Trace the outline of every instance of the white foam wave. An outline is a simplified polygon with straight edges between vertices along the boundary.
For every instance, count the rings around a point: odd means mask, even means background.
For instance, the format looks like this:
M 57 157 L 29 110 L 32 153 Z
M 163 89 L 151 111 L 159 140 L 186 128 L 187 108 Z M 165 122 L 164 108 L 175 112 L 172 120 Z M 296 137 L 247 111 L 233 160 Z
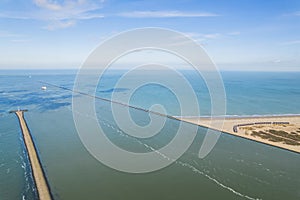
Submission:
M 226 185 L 225 185 L 216 179 L 201 171 L 195 167 L 187 163 L 173 159 L 160 152 L 149 145 L 142 142 L 136 138 L 134 137 L 130 137 L 136 140 L 141 144 L 160 155 L 164 158 L 170 160 L 171 160 L 177 164 L 178 164 L 184 167 L 188 167 L 190 169 L 195 173 L 199 174 L 207 178 L 215 183 L 219 186 L 229 191 L 238 196 L 251 200 L 259 200 L 259 198 L 250 197 L 250 196 L 243 194 L 230 187 Z M 118 135 L 128 137 L 128 135 L 124 133 L 119 128 L 115 127 L 114 130 L 119 130 L 115 132 L 121 133 Z M 101 120 L 98 120 L 99 122 L 108 127 L 114 127 L 108 123 Z M 93 117 L 89 117 L 92 118 L 95 120 Z
M 144 145 L 147 148 L 155 152 L 161 156 L 166 159 L 171 160 L 177 164 L 178 164 L 184 167 L 187 167 L 196 173 L 204 176 L 215 183 L 219 186 L 233 193 L 238 196 L 251 200 L 259 200 L 259 198 L 256 198 L 245 195 L 237 191 L 232 188 L 221 183 L 221 182 L 205 173 L 201 171 L 195 167 L 187 163 L 173 159 L 160 152 L 149 145 L 144 143 L 137 139 L 137 138 L 133 138 L 137 140 L 138 140 L 139 143 Z M 115 131 L 119 129 L 115 127 Z M 107 126 L 110 127 L 112 127 L 112 125 Z M 121 134 L 124 135 L 128 135 L 126 134 Z M 122 132 L 121 130 L 118 131 Z

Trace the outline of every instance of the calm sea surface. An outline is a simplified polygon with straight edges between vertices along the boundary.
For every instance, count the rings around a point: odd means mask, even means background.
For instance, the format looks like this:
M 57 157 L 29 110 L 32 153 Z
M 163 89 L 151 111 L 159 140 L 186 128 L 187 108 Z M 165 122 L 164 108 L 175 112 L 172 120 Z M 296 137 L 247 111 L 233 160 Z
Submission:
M 154 172 L 143 174 L 130 174 L 114 170 L 97 161 L 85 148 L 79 139 L 72 116 L 72 92 L 54 87 L 48 86 L 46 91 L 40 90 L 44 84 L 38 81 L 44 81 L 72 89 L 76 71 L 0 71 L 0 199 L 35 199 L 37 196 L 21 136 L 19 125 L 16 117 L 7 111 L 19 109 L 29 109 L 25 117 L 41 158 L 53 195 L 57 199 L 128 199 L 133 200 L 152 199 L 300 199 L 300 155 L 295 153 L 224 134 L 222 134 L 215 147 L 205 159 L 198 158 L 198 153 L 207 129 L 199 127 L 196 138 L 188 150 L 176 162 L 165 168 Z M 300 72 L 221 72 L 226 92 L 227 111 L 225 115 L 257 115 L 300 114 Z M 109 103 L 99 99 L 95 101 L 98 121 L 111 141 L 126 150 L 136 152 L 147 152 L 150 148 L 159 149 L 169 142 L 174 136 L 179 125 L 178 121 L 167 119 L 165 126 L 158 135 L 147 139 L 138 139 L 124 134 L 116 124 L 111 113 L 111 107 Z M 152 105 L 158 103 L 164 105 L 166 112 L 171 115 L 180 115 L 179 103 L 174 94 L 166 88 L 155 84 L 149 84 L 136 91 L 130 100 L 130 104 L 147 109 Z M 196 92 L 202 117 L 210 114 L 210 99 L 208 91 L 202 79 L 191 71 L 182 71 Z M 122 94 L 130 93 L 132 88 L 115 87 L 115 83 L 120 77 L 121 71 L 111 71 L 105 75 L 96 90 L 96 95 L 105 98 L 111 98 L 112 91 Z M 138 124 L 145 125 L 150 121 L 148 113 L 131 109 L 131 116 Z M 167 72 L 150 71 L 158 76 L 168 77 Z M 141 76 L 131 77 L 133 81 L 144 77 L 142 73 Z M 92 91 L 89 86 L 87 81 L 87 90 Z M 74 98 L 81 98 L 77 93 Z

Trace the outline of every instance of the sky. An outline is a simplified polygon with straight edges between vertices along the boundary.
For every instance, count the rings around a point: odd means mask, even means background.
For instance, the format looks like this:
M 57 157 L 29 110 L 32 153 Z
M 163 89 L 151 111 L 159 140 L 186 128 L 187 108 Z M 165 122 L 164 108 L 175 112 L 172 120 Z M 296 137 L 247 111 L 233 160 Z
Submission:
M 274 0 L 270 1 L 256 0 L 144 0 L 118 0 L 27 0 L 0 0 L 0 69 L 78 69 L 94 49 L 106 39 L 120 32 L 136 28 L 151 27 L 158 27 L 170 29 L 181 32 L 192 38 L 202 46 L 213 61 L 221 70 L 252 70 L 275 71 L 300 71 L 300 0 Z

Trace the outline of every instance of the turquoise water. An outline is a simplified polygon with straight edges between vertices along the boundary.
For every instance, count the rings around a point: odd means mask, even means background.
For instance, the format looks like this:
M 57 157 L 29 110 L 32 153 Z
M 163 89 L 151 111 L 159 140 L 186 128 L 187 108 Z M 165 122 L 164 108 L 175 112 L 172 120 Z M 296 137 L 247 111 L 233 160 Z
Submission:
M 114 170 L 97 161 L 83 146 L 76 131 L 73 119 L 71 106 L 72 94 L 68 91 L 49 86 L 45 92 L 40 89 L 42 85 L 39 80 L 56 84 L 69 88 L 73 87 L 75 73 L 71 71 L 26 71 L 17 73 L 10 71 L 2 71 L 0 81 L 0 199 L 35 199 L 36 195 L 17 120 L 15 116 L 6 112 L 18 108 L 29 109 L 25 117 L 36 144 L 55 199 L 257 199 L 300 199 L 300 175 L 299 171 L 300 159 L 299 154 L 257 143 L 228 135 L 222 134 L 215 147 L 209 155 L 203 159 L 198 158 L 198 152 L 206 132 L 206 128 L 199 128 L 195 139 L 192 145 L 182 157 L 168 167 L 154 172 L 143 174 L 130 174 Z M 300 73 L 246 72 L 222 72 L 227 98 L 227 115 L 251 115 L 300 114 Z M 112 118 L 110 104 L 100 100 L 95 100 L 98 120 L 112 142 L 129 151 L 142 152 L 150 151 L 148 147 L 157 149 L 165 145 L 174 135 L 180 122 L 169 119 L 159 135 L 148 139 L 137 139 L 129 136 L 120 131 Z M 151 84 L 140 89 L 131 99 L 131 104 L 148 109 L 154 103 L 160 103 L 164 105 L 168 114 L 179 115 L 178 102 L 173 94 L 166 88 Z M 195 89 L 200 105 L 201 115 L 210 115 L 210 99 L 203 80 L 190 71 L 183 71 L 185 75 Z M 122 72 L 114 71 L 106 74 L 103 80 L 97 88 L 97 96 L 110 98 L 112 92 L 124 93 L 129 92 L 131 88 L 115 88 L 114 84 Z M 149 120 L 148 114 L 140 111 L 130 110 L 133 119 L 142 124 L 146 124 Z M 164 73 L 153 71 L 161 76 L 165 76 Z

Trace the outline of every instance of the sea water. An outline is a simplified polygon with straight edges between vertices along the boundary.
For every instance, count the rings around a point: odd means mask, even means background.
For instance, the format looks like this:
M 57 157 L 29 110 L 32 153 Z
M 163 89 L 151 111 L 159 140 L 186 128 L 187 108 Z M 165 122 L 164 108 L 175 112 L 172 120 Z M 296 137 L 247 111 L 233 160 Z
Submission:
M 198 158 L 198 152 L 206 133 L 207 129 L 199 127 L 196 138 L 191 146 L 181 157 L 168 167 L 150 173 L 138 174 L 131 174 L 118 171 L 111 168 L 96 160 L 84 147 L 77 133 L 72 114 L 72 92 L 67 90 L 47 85 L 47 90 L 40 90 L 45 84 L 38 81 L 48 82 L 72 89 L 76 75 L 75 71 L 2 71 L 0 81 L 0 199 L 35 199 L 37 196 L 17 119 L 13 114 L 8 114 L 9 110 L 26 109 L 25 118 L 37 147 L 54 199 L 300 199 L 300 175 L 299 171 L 300 161 L 300 155 L 295 153 L 229 135 L 222 134 L 213 150 L 203 159 Z M 226 115 L 259 115 L 300 114 L 300 72 L 221 72 L 226 94 Z M 167 118 L 165 126 L 157 136 L 143 139 L 132 137 L 121 130 L 117 125 L 112 115 L 110 103 L 96 98 L 95 103 L 98 122 L 112 142 L 124 149 L 135 152 L 146 152 L 158 149 L 167 144 L 175 135 L 180 122 Z M 168 115 L 181 115 L 180 104 L 176 99 L 176 95 L 166 88 L 155 84 L 148 84 L 136 91 L 130 100 L 130 104 L 142 108 L 148 109 L 154 104 L 163 104 Z M 206 116 L 210 114 L 211 104 L 208 90 L 203 79 L 192 71 L 181 71 L 197 93 L 201 115 Z M 113 91 L 125 95 L 133 88 L 115 87 L 116 83 L 122 75 L 122 71 L 107 72 L 96 89 L 96 96 L 111 99 Z M 149 114 L 139 110 L 129 109 L 133 120 L 142 125 L 149 123 Z M 151 71 L 158 76 L 167 76 L 167 72 Z M 87 88 L 90 93 L 93 89 L 87 83 Z M 143 79 L 142 75 L 132 79 Z M 80 98 L 80 94 L 75 94 L 74 98 Z M 86 116 L 93 120 L 93 116 Z

